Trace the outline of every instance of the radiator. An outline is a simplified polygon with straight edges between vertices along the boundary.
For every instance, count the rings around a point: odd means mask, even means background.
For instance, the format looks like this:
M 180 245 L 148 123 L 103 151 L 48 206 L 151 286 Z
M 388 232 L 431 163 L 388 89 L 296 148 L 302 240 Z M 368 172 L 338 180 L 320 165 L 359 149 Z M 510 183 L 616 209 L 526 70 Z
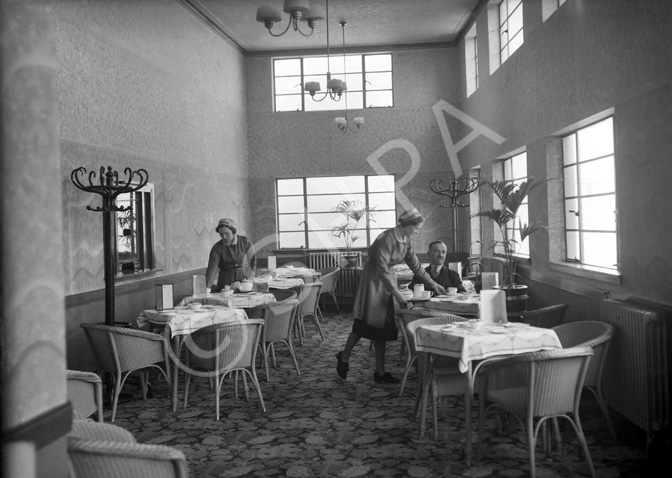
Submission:
M 614 326 L 615 332 L 605 364 L 602 383 L 605 400 L 610 407 L 646 431 L 649 444 L 653 434 L 669 423 L 669 404 L 668 373 L 665 317 L 663 312 L 638 304 L 615 300 L 602 300 L 600 311 L 600 320 Z
M 360 271 L 356 269 L 341 269 L 336 288 L 336 293 L 337 297 L 355 297 L 358 284 L 358 279 Z M 308 254 L 309 267 L 317 270 L 321 269 L 332 268 L 341 266 L 341 252 L 316 252 Z M 358 256 L 357 263 L 357 267 L 361 267 L 362 263 L 362 252 L 355 252 Z

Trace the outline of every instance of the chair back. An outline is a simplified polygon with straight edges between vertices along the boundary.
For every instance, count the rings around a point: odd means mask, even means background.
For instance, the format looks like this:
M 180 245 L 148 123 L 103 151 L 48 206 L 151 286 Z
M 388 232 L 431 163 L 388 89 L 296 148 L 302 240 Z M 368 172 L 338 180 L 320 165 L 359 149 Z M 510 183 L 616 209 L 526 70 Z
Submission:
M 321 293 L 332 293 L 336 290 L 337 281 L 339 277 L 339 269 L 336 269 L 331 272 L 321 277 L 320 281 L 322 285 Z
M 585 386 L 596 387 L 599 383 L 606 358 L 611 338 L 614 336 L 614 327 L 610 324 L 594 321 L 582 321 L 578 322 L 572 322 L 553 327 L 564 349 L 576 347 L 589 347 L 593 349 L 594 354 L 587 372 L 585 380 Z
M 481 371 L 487 374 L 487 399 L 496 403 L 505 405 L 506 409 L 512 410 L 522 416 L 535 417 L 572 413 L 577 412 L 585 377 L 593 351 L 588 347 L 573 348 L 529 353 L 514 356 L 485 364 Z
M 399 311 L 400 319 L 404 329 L 408 347 L 412 354 L 416 354 L 415 332 L 418 327 L 429 325 L 440 325 L 465 321 L 466 319 L 455 315 L 443 313 L 439 315 L 427 316 L 420 316 L 413 313 L 414 308 L 410 310 L 403 310 Z M 429 311 L 424 311 L 421 313 L 425 313 Z
M 218 375 L 224 372 L 253 367 L 261 332 L 264 323 L 263 319 L 253 319 L 240 322 L 214 324 L 197 330 L 184 339 L 183 345 L 186 349 L 186 363 L 188 367 L 196 367 L 208 371 L 214 371 Z
M 323 285 L 321 281 L 305 284 L 299 293 L 299 313 L 303 315 L 310 315 L 317 316 L 318 300 Z
M 567 304 L 557 304 L 542 308 L 530 311 L 525 311 L 521 313 L 520 318 L 522 322 L 536 327 L 547 328 L 552 328 L 562 324 L 567 310 L 570 306 Z
M 96 373 L 81 371 L 67 370 L 66 376 L 67 382 L 67 397 L 72 405 L 75 419 L 84 419 L 96 413 L 96 420 L 103 423 L 102 384 L 102 380 Z
M 148 366 L 167 359 L 168 342 L 163 336 L 150 332 L 127 328 L 99 324 L 84 323 L 80 324 L 84 331 L 100 370 L 120 373 Z M 164 342 L 163 347 L 147 347 L 147 339 Z
M 265 325 L 262 334 L 262 339 L 265 343 L 280 340 L 286 340 L 290 337 L 292 328 L 298 307 L 299 301 L 296 299 L 292 299 L 281 302 L 268 304 L 265 310 L 264 319 Z
M 279 302 L 296 298 L 297 294 L 296 290 L 288 289 L 270 289 L 269 291 L 275 298 L 276 302 Z

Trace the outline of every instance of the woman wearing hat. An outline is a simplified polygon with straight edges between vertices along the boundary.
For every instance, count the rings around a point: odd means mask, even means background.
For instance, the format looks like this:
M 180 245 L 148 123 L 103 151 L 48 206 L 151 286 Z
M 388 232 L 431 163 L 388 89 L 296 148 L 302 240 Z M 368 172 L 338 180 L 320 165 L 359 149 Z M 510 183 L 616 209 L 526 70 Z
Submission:
M 421 265 L 413 249 L 410 241 L 411 237 L 417 234 L 425 221 L 416 208 L 403 213 L 399 218 L 397 226 L 382 233 L 368 249 L 368 261 L 364 266 L 353 309 L 354 321 L 352 331 L 349 335 L 344 350 L 337 354 L 337 374 L 344 381 L 347 377 L 351 352 L 361 337 L 373 340 L 375 347 L 375 365 L 374 380 L 379 383 L 397 383 L 401 381 L 385 371 L 385 350 L 387 341 L 396 341 L 398 333 L 395 322 L 395 300 L 401 307 L 406 307 L 407 301 L 398 289 L 396 276 L 392 266 L 405 262 L 418 278 L 436 294 L 446 294 L 445 289 L 434 281 Z
M 237 229 L 234 222 L 229 218 L 220 219 L 215 230 L 222 239 L 214 245 L 210 252 L 206 276 L 206 287 L 210 287 L 213 292 L 218 292 L 226 286 L 250 276 L 256 268 L 255 248 L 247 237 L 237 234 Z

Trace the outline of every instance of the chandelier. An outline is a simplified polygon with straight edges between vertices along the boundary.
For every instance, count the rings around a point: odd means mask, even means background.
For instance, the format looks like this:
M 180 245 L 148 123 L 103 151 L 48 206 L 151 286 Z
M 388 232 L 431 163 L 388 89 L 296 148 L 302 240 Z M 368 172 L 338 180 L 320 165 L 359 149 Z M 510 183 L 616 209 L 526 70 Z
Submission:
M 264 24 L 268 31 L 272 36 L 277 37 L 284 35 L 291 27 L 302 35 L 308 37 L 313 33 L 318 21 L 324 19 L 323 12 L 321 6 L 317 5 L 310 7 L 307 0 L 284 0 L 283 11 L 290 14 L 289 21 L 285 30 L 277 34 L 272 31 L 274 24 L 281 21 L 283 15 L 278 8 L 267 4 L 261 5 L 257 10 L 256 20 Z M 299 21 L 306 21 L 310 30 L 309 34 L 304 32 L 300 29 Z
M 334 101 L 340 101 L 343 94 L 347 89 L 345 81 L 336 78 L 332 78 L 330 71 L 327 71 L 327 91 L 320 97 L 315 96 L 317 92 L 321 91 L 321 86 L 319 82 L 315 81 L 306 82 L 304 86 L 304 91 L 308 92 L 313 100 L 317 102 L 323 101 L 324 99 L 329 98 Z M 326 22 L 327 44 L 327 70 L 330 70 L 330 54 L 329 31 L 329 15 L 328 0 L 326 0 Z
M 334 121 L 344 135 L 349 131 L 354 133 L 359 131 L 361 126 L 366 122 L 363 117 L 354 117 L 351 123 L 348 119 L 347 110 L 347 93 L 345 96 L 345 108 L 343 117 L 336 117 Z M 347 22 L 343 20 L 340 23 L 342 29 L 343 49 L 343 67 L 344 77 L 347 77 L 345 46 L 345 27 Z M 347 92 L 347 83 L 343 82 L 343 90 Z

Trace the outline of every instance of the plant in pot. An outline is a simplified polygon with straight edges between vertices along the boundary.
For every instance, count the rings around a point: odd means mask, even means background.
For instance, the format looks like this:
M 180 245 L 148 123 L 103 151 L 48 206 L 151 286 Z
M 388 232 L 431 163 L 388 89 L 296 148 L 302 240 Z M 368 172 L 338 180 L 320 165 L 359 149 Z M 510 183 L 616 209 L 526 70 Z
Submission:
M 499 207 L 478 212 L 473 217 L 478 216 L 488 218 L 496 224 L 501 234 L 501 240 L 495 240 L 491 246 L 493 250 L 499 246 L 505 262 L 504 266 L 503 283 L 499 287 L 504 290 L 507 296 L 507 312 L 511 315 L 515 315 L 519 312 L 525 311 L 527 307 L 527 285 L 516 284 L 516 270 L 520 249 L 524 241 L 530 236 L 548 227 L 538 222 L 533 224 L 523 223 L 519 216 L 520 207 L 532 191 L 540 187 L 551 179 L 540 180 L 530 177 L 527 181 L 517 184 L 510 180 L 500 180 L 491 182 L 484 179 L 480 183 L 490 188 L 500 203 Z M 519 239 L 510 236 L 514 230 L 518 233 Z
M 373 215 L 375 207 L 366 206 L 355 200 L 342 200 L 332 211 L 340 213 L 344 216 L 344 221 L 339 225 L 331 228 L 331 232 L 333 236 L 342 239 L 345 247 L 345 251 L 341 256 L 346 262 L 348 268 L 356 267 L 358 255 L 353 253 L 352 249 L 355 242 L 359 239 L 357 227 L 362 219 L 368 215 L 369 221 L 375 222 Z

